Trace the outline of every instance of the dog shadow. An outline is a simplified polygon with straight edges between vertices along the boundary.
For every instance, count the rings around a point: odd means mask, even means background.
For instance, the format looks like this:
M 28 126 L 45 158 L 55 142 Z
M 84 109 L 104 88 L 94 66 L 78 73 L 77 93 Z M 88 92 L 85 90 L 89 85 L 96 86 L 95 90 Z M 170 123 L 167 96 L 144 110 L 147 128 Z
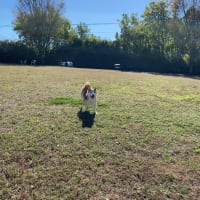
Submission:
M 77 115 L 80 121 L 82 121 L 82 128 L 90 128 L 92 127 L 94 123 L 95 113 L 92 113 L 92 114 L 88 111 L 83 112 L 82 109 L 82 107 L 79 112 L 78 111 Z

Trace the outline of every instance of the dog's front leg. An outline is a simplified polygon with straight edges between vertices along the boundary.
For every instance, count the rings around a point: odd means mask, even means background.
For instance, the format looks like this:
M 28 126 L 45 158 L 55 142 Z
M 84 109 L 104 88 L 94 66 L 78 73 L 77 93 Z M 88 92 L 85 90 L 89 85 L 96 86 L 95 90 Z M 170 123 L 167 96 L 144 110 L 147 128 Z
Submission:
M 84 112 L 86 112 L 88 107 L 87 106 L 86 104 L 85 107 Z
M 97 106 L 95 102 L 94 107 L 94 112 L 96 115 L 96 108 Z

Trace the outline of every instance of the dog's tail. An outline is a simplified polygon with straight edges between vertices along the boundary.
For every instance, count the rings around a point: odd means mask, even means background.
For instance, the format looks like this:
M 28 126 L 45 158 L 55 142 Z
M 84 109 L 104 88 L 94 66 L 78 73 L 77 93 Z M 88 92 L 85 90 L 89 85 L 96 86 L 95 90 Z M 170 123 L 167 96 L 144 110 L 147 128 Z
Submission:
M 91 90 L 91 86 L 89 82 L 88 81 L 83 85 L 81 95 L 82 96 L 86 99 L 87 99 L 87 92 Z
M 85 89 L 89 90 L 91 89 L 91 86 L 89 82 L 88 81 L 84 84 L 83 88 L 87 88 Z
M 92 89 L 90 83 L 88 81 L 83 85 L 82 90 L 83 92 L 83 90 L 88 91 Z

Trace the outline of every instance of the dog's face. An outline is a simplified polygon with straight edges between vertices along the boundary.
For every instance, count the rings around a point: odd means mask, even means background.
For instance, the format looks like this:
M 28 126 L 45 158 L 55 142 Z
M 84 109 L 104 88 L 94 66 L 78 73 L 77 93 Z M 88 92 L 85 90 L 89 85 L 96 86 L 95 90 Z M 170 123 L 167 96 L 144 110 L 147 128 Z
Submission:
M 96 94 L 98 94 L 96 92 L 96 88 L 93 90 L 88 91 L 88 97 L 94 99 L 96 98 Z

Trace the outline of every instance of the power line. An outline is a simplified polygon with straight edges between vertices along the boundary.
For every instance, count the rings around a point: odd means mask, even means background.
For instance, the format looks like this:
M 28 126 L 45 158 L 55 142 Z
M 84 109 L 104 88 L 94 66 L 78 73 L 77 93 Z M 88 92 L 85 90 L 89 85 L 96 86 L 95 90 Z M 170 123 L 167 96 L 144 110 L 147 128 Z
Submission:
M 13 27 L 13 25 L 0 25 L 0 27 L 4 28 L 9 27 Z
M 108 31 L 94 30 L 97 28 L 94 28 L 95 25 L 96 27 L 99 26 L 99 27 L 102 26 L 108 26 L 106 27 L 110 26 L 110 27 L 114 25 L 118 25 L 118 23 L 116 22 L 97 22 L 93 23 L 83 23 L 87 25 L 87 26 L 93 26 L 93 28 L 91 27 L 89 28 L 91 29 L 90 32 L 91 30 L 90 34 L 104 34 L 108 36 L 109 35 L 116 34 L 117 31 Z M 2 24 L 4 25 L 0 25 L 0 28 L 3 29 L 9 28 L 10 29 L 14 27 L 14 25 L 12 24 Z M 6 38 L 9 36 L 1 33 L 0 36 L 0 38 Z M 80 24 L 79 22 L 79 24 L 73 23 L 72 26 L 76 26 Z M 105 37 L 107 36 L 103 36 L 101 37 Z
M 118 23 L 114 22 L 100 22 L 96 23 L 83 23 L 89 26 L 96 26 L 111 25 L 118 25 Z M 4 28 L 5 26 L 5 28 L 8 27 L 13 27 L 13 25 L 9 24 L 5 24 L 7 25 L 0 25 L 0 27 Z M 75 23 L 71 24 L 74 26 L 79 25 L 78 23 L 73 24 Z
M 101 23 L 83 23 L 89 26 L 93 26 L 94 24 L 94 26 L 105 25 L 116 25 L 119 23 L 109 22 L 111 23 L 106 23 L 102 22 L 104 23 L 99 22 Z M 74 25 L 80 25 L 78 24 L 71 24 Z

